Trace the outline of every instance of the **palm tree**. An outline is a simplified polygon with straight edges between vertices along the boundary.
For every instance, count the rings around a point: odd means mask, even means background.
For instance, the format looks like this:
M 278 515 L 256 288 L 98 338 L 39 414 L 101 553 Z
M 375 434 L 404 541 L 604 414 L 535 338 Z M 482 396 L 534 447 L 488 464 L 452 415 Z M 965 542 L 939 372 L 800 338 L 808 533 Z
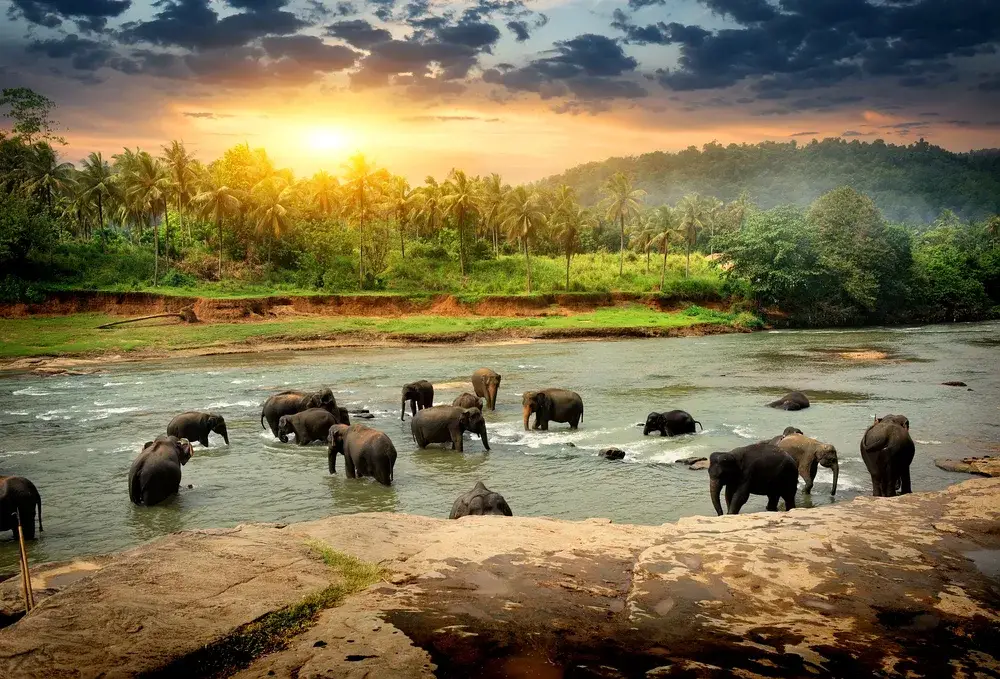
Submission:
M 988 221 L 986 227 L 986 232 L 992 241 L 993 247 L 996 246 L 998 236 L 1000 236 L 1000 215 L 993 215 Z
M 258 234 L 268 234 L 268 265 L 271 260 L 271 243 L 274 238 L 280 238 L 287 230 L 290 224 L 288 217 L 288 209 L 287 204 L 292 200 L 294 193 L 294 188 L 285 184 L 283 179 L 276 177 L 270 181 L 260 183 L 254 193 L 257 205 L 254 215 L 256 223 L 256 230 Z
M 202 213 L 206 218 L 211 218 L 215 223 L 217 227 L 219 255 L 218 264 L 218 275 L 220 282 L 222 279 L 223 238 L 222 225 L 222 220 L 226 217 L 234 215 L 241 208 L 241 201 L 234 195 L 235 191 L 229 187 L 218 183 L 213 176 L 207 175 L 202 179 L 203 185 L 202 191 L 193 197 L 192 202 L 201 207 Z
M 470 180 L 466 173 L 462 170 L 452 169 L 444 186 L 445 197 L 443 203 L 448 213 L 455 217 L 458 228 L 460 240 L 460 265 L 461 275 L 465 277 L 465 243 L 464 236 L 467 217 L 475 213 L 477 207 L 476 200 L 476 187 L 474 181 Z
M 65 193 L 71 184 L 73 167 L 72 163 L 60 163 L 54 149 L 48 143 L 42 142 L 34 145 L 33 152 L 29 154 L 27 172 L 22 189 L 29 194 L 39 194 L 44 196 L 46 204 L 50 210 L 53 206 L 53 195 Z
M 652 213 L 641 217 L 633 227 L 630 239 L 636 252 L 644 252 L 646 255 L 646 273 L 649 273 L 650 260 L 651 250 L 658 232 L 655 226 L 652 222 Z
M 605 210 L 606 218 L 610 221 L 619 223 L 620 229 L 620 276 L 623 272 L 625 237 L 625 221 L 634 217 L 639 213 L 641 199 L 645 196 L 646 192 L 641 189 L 634 189 L 630 178 L 622 172 L 616 172 L 606 183 L 602 189 L 605 196 L 602 206 Z
M 526 283 L 527 293 L 531 293 L 530 242 L 535 236 L 537 231 L 545 221 L 545 216 L 540 204 L 539 195 L 535 192 L 530 192 L 523 186 L 519 186 L 510 192 L 504 206 L 503 215 L 503 222 L 507 229 L 508 239 L 514 241 L 520 240 L 523 244 L 526 263 Z
M 373 201 L 372 190 L 375 168 L 362 154 L 358 153 L 350 158 L 345 165 L 345 177 L 347 181 L 348 202 L 358 219 L 359 239 L 359 289 L 364 287 L 364 241 L 366 220 L 370 206 Z
M 584 228 L 591 228 L 597 223 L 591 211 L 581 207 L 575 203 L 553 213 L 551 224 L 555 230 L 555 237 L 566 258 L 566 281 L 565 288 L 568 293 L 570 289 L 570 271 L 571 259 L 574 254 L 579 243 L 580 235 Z
M 84 162 L 79 178 L 83 196 L 88 200 L 96 197 L 96 204 L 99 227 L 103 233 L 106 226 L 104 215 L 105 201 L 118 195 L 118 188 L 110 164 L 104 160 L 101 152 L 92 152 Z M 102 243 L 104 238 L 102 234 Z
M 433 235 L 436 230 L 438 221 L 443 216 L 442 201 L 443 203 L 442 188 L 432 176 L 426 176 L 425 185 L 416 189 L 418 205 L 417 210 L 417 215 L 424 223 L 423 235 Z
M 148 221 L 150 227 L 154 229 L 154 278 L 153 285 L 156 286 L 158 278 L 159 242 L 159 228 L 154 228 L 153 223 L 162 205 L 166 230 L 169 234 L 169 225 L 166 215 L 166 203 L 170 186 L 170 180 L 164 166 L 147 152 L 143 151 L 137 155 L 135 164 L 124 178 L 126 199 L 132 202 Z
M 676 212 L 667 205 L 662 205 L 655 209 L 649 217 L 646 223 L 655 231 L 651 241 L 658 243 L 663 256 L 661 271 L 660 291 L 663 291 L 665 284 L 665 271 L 670 241 L 678 235 L 677 226 L 678 222 Z
M 494 173 L 480 182 L 478 200 L 478 209 L 483 218 L 482 225 L 491 233 L 492 237 L 495 255 L 499 257 L 499 224 L 502 210 L 510 189 L 508 185 L 503 184 L 500 174 Z
M 184 211 L 192 196 L 195 191 L 195 185 L 198 177 L 194 160 L 181 141 L 173 140 L 170 145 L 162 147 L 163 153 L 162 158 L 166 165 L 172 184 L 172 192 L 176 200 L 179 223 L 179 233 L 184 231 Z M 186 234 L 190 240 L 190 231 Z
M 698 233 L 707 225 L 708 217 L 705 211 L 705 204 L 701 197 L 696 194 L 687 194 L 679 203 L 677 207 L 679 213 L 679 228 L 686 245 L 686 256 L 687 260 L 685 277 L 690 278 L 690 255 L 691 249 L 697 241 Z
M 714 238 L 716 225 L 724 211 L 724 202 L 713 196 L 705 196 L 703 200 L 702 210 L 710 232 L 709 237 L 709 244 L 710 254 L 714 254 Z
M 415 195 L 405 178 L 398 176 L 393 176 L 389 181 L 385 193 L 386 206 L 388 210 L 395 218 L 399 232 L 401 252 L 401 257 L 405 259 L 405 228 L 412 210 L 412 206 Z
M 314 204 L 324 215 L 328 215 L 333 212 L 338 201 L 339 183 L 336 177 L 325 171 L 319 171 L 314 175 L 310 181 L 309 190 L 310 202 Z

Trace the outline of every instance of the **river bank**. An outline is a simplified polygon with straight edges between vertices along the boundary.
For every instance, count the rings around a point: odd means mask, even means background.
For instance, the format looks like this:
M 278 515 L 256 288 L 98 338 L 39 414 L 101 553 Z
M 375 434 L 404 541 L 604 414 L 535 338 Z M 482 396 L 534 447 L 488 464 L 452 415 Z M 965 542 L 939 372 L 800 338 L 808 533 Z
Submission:
M 690 336 L 746 331 L 760 326 L 760 320 L 749 314 L 728 312 L 719 302 L 703 308 L 684 301 L 648 295 L 619 294 L 541 295 L 526 297 L 488 297 L 465 301 L 452 296 L 412 297 L 389 295 L 239 298 L 235 299 L 177 297 L 144 293 L 74 293 L 57 293 L 39 304 L 0 304 L 0 369 L 69 368 L 111 362 L 228 353 L 249 353 L 322 348 L 470 343 L 487 344 L 538 340 Z M 158 314 L 177 314 L 103 329 L 98 326 Z
M 536 518 L 470 517 L 455 521 L 400 514 L 361 514 L 288 525 L 252 525 L 176 533 L 111 557 L 33 568 L 38 608 L 0 631 L 0 675 L 12 677 L 130 676 L 345 677 L 699 676 L 962 676 L 1000 669 L 999 539 L 994 528 L 1000 517 L 1000 479 L 976 479 L 940 491 L 887 499 L 864 497 L 830 507 L 721 517 L 693 517 L 657 526 L 619 525 L 602 518 L 576 522 Z M 16 578 L 0 586 L 5 609 L 17 606 Z

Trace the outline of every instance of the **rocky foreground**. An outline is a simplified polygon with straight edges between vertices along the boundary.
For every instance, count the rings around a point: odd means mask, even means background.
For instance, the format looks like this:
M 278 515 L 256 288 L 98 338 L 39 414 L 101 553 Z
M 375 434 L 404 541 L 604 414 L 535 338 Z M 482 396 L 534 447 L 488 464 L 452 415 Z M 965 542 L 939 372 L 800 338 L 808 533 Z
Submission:
M 241 677 L 447 677 L 884 676 L 997 676 L 1000 671 L 1000 479 L 974 479 L 942 491 L 895 498 L 864 498 L 828 507 L 715 518 L 690 518 L 661 526 L 612 525 L 607 519 L 572 522 L 525 518 L 471 517 L 455 521 L 391 514 L 351 515 L 286 526 L 248 525 L 230 529 L 178 533 L 114 556 L 40 568 L 33 574 L 40 604 L 31 614 L 0 631 L 0 677 L 236 676 Z M 291 618 L 297 603 L 347 576 L 316 556 L 322 544 L 386 568 L 377 583 L 310 617 L 316 624 L 274 631 L 273 624 Z M 2 599 L 12 606 L 16 598 L 17 577 L 3 585 Z

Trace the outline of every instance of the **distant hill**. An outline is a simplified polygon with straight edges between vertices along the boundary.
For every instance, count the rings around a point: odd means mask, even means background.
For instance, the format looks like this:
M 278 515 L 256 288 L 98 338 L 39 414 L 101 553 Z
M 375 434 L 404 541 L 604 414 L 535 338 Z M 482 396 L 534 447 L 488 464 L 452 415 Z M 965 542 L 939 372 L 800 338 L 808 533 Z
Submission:
M 636 157 L 616 158 L 581 165 L 539 182 L 546 187 L 565 183 L 576 188 L 582 204 L 591 205 L 600 200 L 602 183 L 618 170 L 633 176 L 637 186 L 647 191 L 646 204 L 674 203 L 689 192 L 713 195 L 725 201 L 734 200 L 744 188 L 760 206 L 767 208 L 780 204 L 807 205 L 823 193 L 840 186 L 848 185 L 873 197 L 889 220 L 923 224 L 933 220 L 946 208 L 967 219 L 979 219 L 992 214 L 1000 214 L 1000 148 L 956 154 L 921 140 L 908 146 L 890 145 L 879 139 L 871 142 L 833 138 L 806 144 L 769 142 L 723 146 L 717 143 L 707 144 L 700 150 L 693 146 L 677 153 L 653 152 Z

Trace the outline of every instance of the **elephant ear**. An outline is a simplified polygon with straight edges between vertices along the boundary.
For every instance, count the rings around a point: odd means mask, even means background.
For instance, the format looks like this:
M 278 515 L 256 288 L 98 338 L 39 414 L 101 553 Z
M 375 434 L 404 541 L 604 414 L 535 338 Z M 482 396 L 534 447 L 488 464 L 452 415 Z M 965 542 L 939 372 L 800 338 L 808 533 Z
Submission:
M 187 439 L 183 438 L 178 440 L 176 445 L 180 462 L 184 466 L 188 460 L 189 461 L 193 454 L 193 447 Z
M 710 468 L 717 469 L 716 473 L 729 474 L 738 470 L 738 461 L 736 455 L 729 452 L 713 452 L 710 457 Z

